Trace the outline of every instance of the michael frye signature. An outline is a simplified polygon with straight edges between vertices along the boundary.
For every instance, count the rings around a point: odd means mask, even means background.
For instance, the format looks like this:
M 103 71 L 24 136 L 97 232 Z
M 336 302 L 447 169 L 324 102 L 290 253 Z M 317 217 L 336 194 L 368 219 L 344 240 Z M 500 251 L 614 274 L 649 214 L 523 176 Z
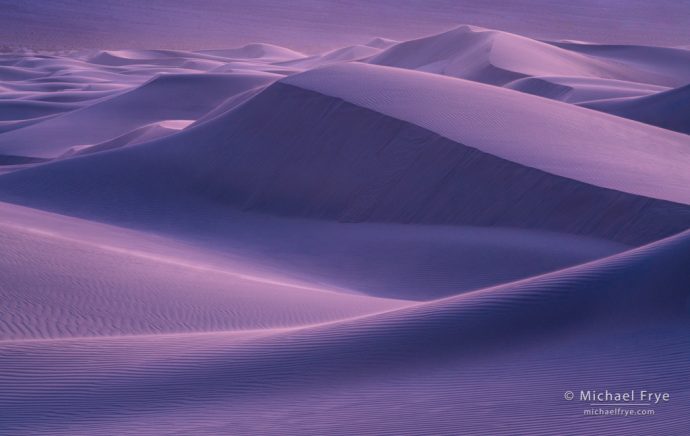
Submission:
M 661 392 L 645 389 L 633 389 L 622 391 L 618 391 L 585 389 L 576 391 L 564 391 L 563 398 L 568 401 L 574 401 L 580 403 L 585 403 L 586 407 L 582 414 L 586 416 L 642 416 L 655 415 L 656 412 L 655 407 L 670 402 L 670 393 L 666 392 Z

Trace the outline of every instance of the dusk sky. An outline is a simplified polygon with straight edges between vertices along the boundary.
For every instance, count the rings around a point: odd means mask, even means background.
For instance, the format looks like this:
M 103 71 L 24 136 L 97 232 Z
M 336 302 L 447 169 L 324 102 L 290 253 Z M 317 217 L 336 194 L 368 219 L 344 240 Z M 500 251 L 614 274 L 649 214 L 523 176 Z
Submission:
M 489 0 L 480 2 L 471 0 L 393 1 L 332 0 L 328 1 L 301 0 L 286 2 L 267 0 L 252 1 L 224 0 L 153 0 L 149 1 L 107 0 L 92 2 L 77 0 L 0 0 L 0 40 L 3 45 L 43 48 L 170 48 L 189 49 L 230 47 L 253 42 L 269 42 L 308 52 L 365 42 L 372 37 L 380 36 L 397 39 L 407 39 L 441 31 L 464 23 L 509 31 L 536 38 L 575 39 L 599 42 L 673 46 L 690 44 L 690 0 L 636 1 L 611 1 L 583 0 L 574 2 Z

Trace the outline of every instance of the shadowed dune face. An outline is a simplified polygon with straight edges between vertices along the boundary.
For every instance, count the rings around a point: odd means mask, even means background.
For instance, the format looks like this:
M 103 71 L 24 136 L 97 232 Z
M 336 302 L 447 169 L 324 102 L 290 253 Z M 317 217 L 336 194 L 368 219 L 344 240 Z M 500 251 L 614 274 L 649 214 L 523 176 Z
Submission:
M 690 134 L 690 85 L 645 96 L 637 97 L 604 99 L 583 103 L 582 106 L 630 119 L 683 133 Z
M 29 50 L 0 55 L 0 411 L 0 434 L 564 434 L 682 434 L 687 426 L 690 295 L 690 137 L 686 129 L 690 52 L 681 48 L 601 45 L 568 41 L 544 41 L 475 26 L 464 26 L 415 40 L 374 38 L 313 55 L 266 43 L 199 51 L 130 49 L 37 53 Z M 653 407 L 653 416 L 583 417 L 587 402 L 563 400 L 563 392 L 583 389 L 667 392 L 672 401 Z
M 661 198 L 685 204 L 689 204 L 690 194 L 680 181 L 687 176 L 688 136 L 659 130 L 616 118 L 602 117 L 574 106 L 523 95 L 498 88 L 440 76 L 404 70 L 358 64 L 345 64 L 310 71 L 283 79 L 284 83 L 339 98 L 349 102 L 425 128 L 440 135 L 505 159 L 583 182 L 656 198 Z M 541 133 L 537 141 L 535 132 Z

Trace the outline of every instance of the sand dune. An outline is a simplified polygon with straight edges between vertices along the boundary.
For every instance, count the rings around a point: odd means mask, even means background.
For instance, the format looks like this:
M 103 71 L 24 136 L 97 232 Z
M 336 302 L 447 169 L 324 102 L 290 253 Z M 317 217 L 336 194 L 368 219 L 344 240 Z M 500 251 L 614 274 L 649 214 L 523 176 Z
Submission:
M 287 48 L 270 44 L 256 43 L 252 43 L 239 48 L 231 49 L 201 50 L 196 53 L 208 54 L 225 58 L 235 59 L 242 58 L 256 59 L 259 58 L 272 61 L 283 61 L 297 58 L 304 57 L 304 54 Z
M 371 63 L 375 64 L 407 68 L 442 74 L 499 85 L 520 77 L 548 75 L 568 75 L 587 76 L 612 75 L 616 73 L 612 66 L 602 61 L 564 50 L 520 36 L 471 26 L 462 26 L 448 32 L 398 44 L 387 49 L 379 55 L 371 59 Z
M 0 101 L 0 121 L 27 120 L 70 111 L 80 106 L 68 103 L 61 103 L 34 101 L 16 100 L 9 100 L 7 101 Z
M 210 222 L 188 214 L 168 223 L 155 220 L 155 211 L 151 212 L 147 220 L 129 221 L 127 225 L 166 236 L 177 242 L 176 257 L 189 258 L 191 247 L 197 247 L 194 257 L 216 253 L 208 262 L 216 271 L 227 267 L 227 262 L 218 262 L 216 258 L 220 255 L 253 260 L 255 270 L 258 264 L 279 271 L 303 282 L 316 282 L 330 288 L 389 298 L 412 300 L 429 300 L 550 271 L 626 250 L 627 246 L 606 241 L 533 230 L 446 226 L 423 226 L 412 233 L 405 225 L 324 222 L 309 220 L 289 220 L 205 206 L 204 214 L 224 216 L 222 221 Z M 45 222 L 26 212 L 19 216 L 18 208 L 5 205 L 2 210 L 15 221 L 37 222 L 32 226 L 44 233 L 56 233 L 53 221 L 61 222 L 60 233 L 85 225 L 85 221 L 54 220 Z M 172 243 L 166 241 L 143 249 L 126 242 L 117 250 L 152 252 L 154 257 L 170 257 Z M 112 231 L 115 235 L 91 245 L 112 245 L 114 241 L 133 241 L 134 237 Z M 75 231 L 69 240 L 82 241 L 85 235 Z M 107 227 L 97 227 L 91 234 L 103 233 Z M 294 250 L 297 244 L 302 250 Z
M 689 53 L 685 50 L 659 49 L 640 47 L 625 47 L 630 51 L 628 55 L 597 50 L 597 45 L 551 44 L 508 33 L 471 26 L 461 26 L 453 30 L 436 35 L 396 44 L 370 60 L 374 64 L 400 67 L 442 74 L 487 83 L 501 85 L 522 77 L 557 76 L 571 76 L 622 80 L 666 86 L 678 86 L 679 81 L 688 80 L 688 73 L 682 68 L 687 65 Z M 664 67 L 659 70 L 659 58 Z
M 156 121 L 184 119 L 197 119 L 229 97 L 273 80 L 271 76 L 262 73 L 249 74 L 161 75 L 127 93 L 87 106 L 80 110 L 19 130 L 9 132 L 0 139 L 0 153 L 37 157 L 56 157 L 65 152 L 73 145 L 93 144 L 112 139 L 131 130 Z M 83 126 L 74 130 L 75 125 Z
M 626 193 L 584 183 L 502 159 L 408 123 L 282 83 L 272 87 L 234 111 L 176 135 L 136 147 L 28 169 L 0 177 L 0 199 L 87 217 L 117 222 L 154 223 L 168 216 L 189 220 L 218 213 L 201 211 L 219 209 L 249 209 L 281 215 L 352 221 L 510 226 L 567 232 L 638 244 L 685 229 L 689 220 L 687 206 L 640 195 L 646 192 L 684 195 L 685 185 L 672 192 L 664 178 L 675 177 L 668 167 L 649 167 L 648 182 L 643 185 L 644 170 L 636 161 L 615 162 L 570 151 L 573 158 L 568 169 L 593 179 L 622 183 L 625 167 L 635 163 L 637 171 L 630 173 Z M 607 150 L 598 143 L 591 150 L 604 155 L 631 146 L 620 139 Z M 540 146 L 528 154 L 529 141 L 525 139 L 525 157 L 538 157 L 537 164 L 548 151 Z M 560 168 L 566 167 L 567 148 L 553 154 Z M 657 160 L 668 156 L 651 149 L 641 151 Z M 331 114 L 315 128 L 310 121 L 324 113 Z M 562 109 L 596 115 L 596 113 L 562 104 Z M 286 156 L 298 156 L 289 167 L 281 165 Z M 596 165 L 622 165 L 595 172 Z M 681 153 L 687 141 L 677 141 L 676 152 Z M 637 131 L 645 126 L 622 120 Z M 680 166 L 686 161 L 680 157 L 670 165 Z M 572 140 L 560 147 L 583 143 Z M 522 99 L 527 95 L 506 91 Z M 373 138 L 369 133 L 373 127 L 377 133 Z
M 689 83 L 690 50 L 637 46 L 609 46 L 568 42 L 537 41 L 517 35 L 473 26 L 461 26 L 450 31 L 390 46 L 381 53 L 368 60 L 372 64 L 399 67 L 445 75 L 501 86 L 557 100 L 577 103 L 589 100 L 606 99 L 631 96 L 642 96 Z
M 65 422 L 54 417 L 71 416 L 71 430 L 85 432 L 104 426 L 122 432 L 166 431 L 168 425 L 209 433 L 230 429 L 229 423 L 252 426 L 248 419 L 259 407 L 270 405 L 273 414 L 262 423 L 266 432 L 275 432 L 281 416 L 301 410 L 292 404 L 307 402 L 318 410 L 337 410 L 336 419 L 358 415 L 339 428 L 344 431 L 365 431 L 365 420 L 381 418 L 440 397 L 454 406 L 433 412 L 444 418 L 433 426 L 440 432 L 454 428 L 487 428 L 483 421 L 463 419 L 463 414 L 500 412 L 508 404 L 520 404 L 514 415 L 528 417 L 536 403 L 521 393 L 498 387 L 508 377 L 506 361 L 523 370 L 520 385 L 538 384 L 545 393 L 562 390 L 571 383 L 620 385 L 634 376 L 639 382 L 651 381 L 647 365 L 655 364 L 655 376 L 668 380 L 656 385 L 671 391 L 680 402 L 685 400 L 686 383 L 676 378 L 683 370 L 688 338 L 678 330 L 687 324 L 687 314 L 679 304 L 687 299 L 688 234 L 682 235 L 618 256 L 538 278 L 473 293 L 325 325 L 245 336 L 226 333 L 48 341 L 13 341 L 2 343 L 2 353 L 8 369 L 0 379 L 5 392 L 23 392 L 22 397 L 12 395 L 1 404 L 13 417 L 2 424 L 9 430 L 65 431 Z M 334 416 L 294 415 L 289 433 L 309 428 L 327 432 Z M 672 433 L 680 428 L 683 407 L 667 406 L 661 427 Z M 556 414 L 538 421 L 524 420 L 520 427 L 527 432 L 570 421 Z M 385 424 L 387 430 L 417 428 L 420 417 L 415 414 Z M 498 401 L 478 404 L 466 396 L 480 396 L 487 390 L 504 393 Z M 553 395 L 552 400 L 536 396 L 540 407 L 563 407 Z M 379 398 L 378 407 L 363 418 L 362 398 L 369 404 Z M 183 413 L 184 419 L 167 424 L 160 421 L 162 415 Z M 580 367 L 597 355 L 596 371 Z M 58 391 L 46 388 L 59 380 L 64 387 Z M 558 344 L 553 342 L 560 332 L 570 332 Z M 615 339 L 616 353 L 604 352 Z M 663 293 L 651 291 L 650 286 L 663 285 Z M 675 357 L 660 361 L 656 352 Z M 603 327 L 611 331 L 605 338 L 598 331 Z M 39 364 L 50 360 L 50 371 Z M 588 428 L 581 420 L 575 425 Z
M 402 301 L 366 297 L 294 280 L 251 263 L 211 256 L 214 262 L 191 261 L 189 246 L 183 259 L 170 254 L 185 246 L 160 238 L 146 239 L 146 235 L 81 222 L 2 205 L 3 213 L 0 235 L 4 249 L 0 268 L 5 278 L 0 286 L 8 313 L 2 320 L 2 340 L 162 333 L 204 331 L 246 330 L 300 326 L 389 309 L 401 305 Z
M 368 37 L 314 54 L 264 43 L 197 51 L 132 49 L 47 52 L 17 49 L 0 57 L 0 434 L 59 434 L 681 434 L 687 429 L 690 292 L 690 141 L 687 112 L 690 52 L 681 48 L 593 44 L 556 38 L 540 40 L 475 26 L 463 26 L 410 41 Z M 583 417 L 587 402 L 563 400 L 563 393 L 582 389 L 669 392 L 671 401 L 653 407 L 654 416 Z
M 636 123 L 598 115 L 572 106 L 530 97 L 518 93 L 440 76 L 404 70 L 353 64 L 348 64 L 310 71 L 284 79 L 285 83 L 326 94 L 414 124 L 481 151 L 531 167 L 591 184 L 686 204 L 690 203 L 690 192 L 681 187 L 672 194 L 675 185 L 690 172 L 676 166 L 688 163 L 688 137 L 670 132 L 661 132 Z M 548 124 L 552 134 L 543 132 L 539 127 Z M 609 159 L 612 155 L 632 157 L 628 159 Z M 666 161 L 664 166 L 655 166 L 659 159 Z
M 609 79 L 581 77 L 549 76 L 540 76 L 538 77 L 529 77 L 515 80 L 504 85 L 507 88 L 543 97 L 570 103 L 579 103 L 593 100 L 628 97 L 637 97 L 664 91 L 669 88 L 650 84 Z
M 551 44 L 565 49 L 601 59 L 614 61 L 631 69 L 646 72 L 663 81 L 662 85 L 676 87 L 687 84 L 690 79 L 690 73 L 687 68 L 690 63 L 690 50 L 682 48 L 661 47 L 630 45 L 611 45 L 567 42 L 555 43 Z
M 70 147 L 61 157 L 68 157 L 110 150 L 118 148 L 150 141 L 159 138 L 167 136 L 177 132 L 193 123 L 193 120 L 165 120 L 167 121 L 153 123 L 139 127 L 115 138 L 100 143 L 89 145 L 79 145 Z
M 56 115 L 48 115 L 43 117 L 24 119 L 18 120 L 0 121 L 0 133 L 4 133 L 13 130 L 21 128 L 44 121 L 51 118 Z
M 182 57 L 173 55 L 169 56 L 163 51 L 126 51 L 99 51 L 85 58 L 89 63 L 110 66 L 120 66 L 134 64 L 139 64 L 175 66 L 182 66 L 186 60 Z
M 683 133 L 690 134 L 690 85 L 641 97 L 633 98 L 605 99 L 582 103 L 582 106 L 649 124 Z
M 278 215 L 343 221 L 481 225 L 533 228 L 584 235 L 632 244 L 644 243 L 685 229 L 690 221 L 690 190 L 682 182 L 690 172 L 685 169 L 690 151 L 688 137 L 577 107 L 472 82 L 383 67 L 349 64 L 310 71 L 275 84 L 234 110 L 185 131 L 141 146 L 23 170 L 0 177 L 0 199 L 111 222 L 151 225 L 174 215 L 179 220 L 198 220 L 219 213 L 212 210 L 258 210 Z M 546 122 L 558 133 L 547 136 L 538 127 Z M 309 88 L 368 107 L 357 106 L 303 88 Z M 401 93 L 401 89 L 414 89 L 417 94 Z M 600 130 L 584 129 L 599 124 Z M 609 159 L 622 154 L 626 159 Z
M 341 62 L 354 61 L 360 61 L 365 60 L 381 52 L 381 47 L 377 47 L 368 45 L 358 45 L 345 47 L 321 54 L 309 56 L 302 58 L 279 63 L 277 64 L 303 69 L 307 69 Z M 374 44 L 381 46 L 387 43 L 384 41 L 378 42 L 374 40 Z

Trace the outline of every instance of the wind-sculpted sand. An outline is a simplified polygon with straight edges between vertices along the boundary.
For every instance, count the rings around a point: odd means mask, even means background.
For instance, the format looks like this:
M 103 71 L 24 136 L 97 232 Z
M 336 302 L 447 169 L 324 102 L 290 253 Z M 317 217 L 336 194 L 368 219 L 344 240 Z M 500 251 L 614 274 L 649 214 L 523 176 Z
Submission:
M 380 39 L 312 55 L 265 43 L 220 50 L 119 50 L 9 53 L 0 56 L 0 431 L 1 435 L 70 434 L 681 434 L 687 430 L 690 401 L 690 144 L 687 112 L 690 53 L 687 49 L 539 40 L 472 25 L 409 41 Z M 650 405 L 654 416 L 583 416 L 588 403 L 564 398 L 564 393 L 606 389 L 624 391 L 645 389 L 670 394 L 667 403 Z

